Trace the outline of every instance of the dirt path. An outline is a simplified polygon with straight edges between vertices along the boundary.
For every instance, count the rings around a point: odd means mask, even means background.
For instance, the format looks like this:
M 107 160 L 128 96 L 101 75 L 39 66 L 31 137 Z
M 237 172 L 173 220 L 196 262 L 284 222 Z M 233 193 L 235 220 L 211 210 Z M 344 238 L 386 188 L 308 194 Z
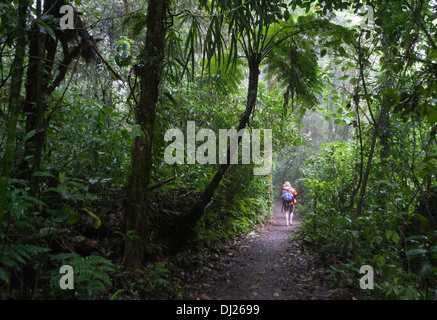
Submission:
M 293 225 L 287 227 L 284 214 L 280 212 L 280 206 L 278 201 L 275 207 L 275 211 L 273 219 L 266 227 L 260 230 L 258 236 L 244 239 L 240 245 L 240 249 L 235 257 L 229 261 L 224 273 L 226 281 L 217 286 L 216 290 L 212 294 L 213 299 L 281 299 L 296 298 L 298 295 L 298 291 L 292 280 L 290 282 L 290 266 L 295 264 L 294 258 L 290 251 L 293 251 L 293 244 L 290 240 L 290 236 L 298 227 L 302 219 L 296 215 L 293 220 Z
M 257 235 L 250 235 L 230 245 L 224 251 L 218 262 L 220 268 L 214 268 L 203 278 L 198 298 L 202 299 L 227 300 L 255 300 L 260 299 L 264 300 L 319 299 L 331 299 L 333 291 L 326 289 L 327 285 L 324 280 L 323 272 L 315 268 L 311 257 L 306 255 L 297 244 L 289 238 L 299 227 L 302 219 L 295 213 L 292 226 L 287 227 L 285 217 L 280 208 L 280 201 L 276 201 L 274 216 L 270 223 L 259 229 Z

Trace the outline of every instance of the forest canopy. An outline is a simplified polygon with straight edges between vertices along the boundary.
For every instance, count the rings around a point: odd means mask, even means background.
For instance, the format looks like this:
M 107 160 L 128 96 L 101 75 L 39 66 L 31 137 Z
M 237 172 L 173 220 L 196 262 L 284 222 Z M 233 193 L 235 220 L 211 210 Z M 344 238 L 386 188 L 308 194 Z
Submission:
M 150 0 L 146 1 L 57 0 L 0 0 L 0 294 L 2 299 L 138 299 L 177 298 L 183 296 L 176 270 L 187 270 L 216 256 L 226 243 L 270 221 L 284 181 L 289 181 L 299 193 L 296 209 L 304 221 L 292 240 L 306 248 L 329 272 L 335 286 L 346 288 L 363 299 L 436 299 L 437 277 L 437 2 L 420 0 L 383 1 L 303 0 Z M 375 290 L 355 292 L 362 265 L 375 267 Z M 75 290 L 63 290 L 59 285 L 62 265 L 71 265 L 75 272 Z

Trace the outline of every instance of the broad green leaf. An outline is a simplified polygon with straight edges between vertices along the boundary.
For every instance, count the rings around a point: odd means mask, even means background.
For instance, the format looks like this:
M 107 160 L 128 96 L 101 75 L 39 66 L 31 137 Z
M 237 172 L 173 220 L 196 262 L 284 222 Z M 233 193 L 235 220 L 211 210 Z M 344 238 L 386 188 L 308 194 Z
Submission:
M 101 225 L 101 219 L 95 214 L 90 210 L 86 208 L 82 208 L 82 210 L 89 214 L 89 215 L 95 219 L 94 223 L 93 225 L 95 229 L 98 229 Z
M 66 177 L 64 173 L 63 172 L 59 172 L 59 180 L 61 184 L 63 184 L 65 180 Z
M 41 201 L 41 200 L 31 196 L 23 195 L 22 198 L 30 201 L 37 205 L 40 205 L 45 207 L 47 206 L 45 202 Z
M 424 256 L 427 252 L 427 250 L 422 248 L 413 248 L 415 249 L 411 249 L 407 250 L 407 257 L 410 258 L 414 258 L 420 256 Z
M 391 230 L 387 230 L 386 235 L 387 240 L 389 240 L 393 234 L 393 231 Z
M 25 142 L 31 138 L 36 134 L 36 129 L 34 129 L 30 131 L 24 136 L 23 141 L 24 142 Z
M 399 235 L 398 234 L 398 233 L 393 231 L 392 239 L 395 244 L 398 244 L 400 239 Z
M 428 115 L 426 115 L 428 122 L 432 125 L 434 125 L 437 121 L 437 109 L 433 108 L 426 114 Z
M 40 25 L 40 28 L 39 28 L 42 33 L 48 33 L 53 40 L 56 40 L 56 36 L 52 28 L 43 21 L 41 20 L 35 19 L 37 20 L 33 20 Z
M 45 172 L 35 172 L 31 175 L 37 177 L 50 177 L 56 179 L 57 179 L 56 177 L 49 173 Z
M 349 82 L 353 85 L 356 85 L 358 82 L 358 78 L 354 77 L 356 78 L 351 78 Z
M 320 53 L 320 56 L 323 57 L 327 54 L 327 50 L 326 49 L 322 49 Z
M 346 52 L 344 48 L 341 46 L 340 47 L 339 45 L 338 50 L 340 54 L 340 55 L 345 56 L 346 56 Z

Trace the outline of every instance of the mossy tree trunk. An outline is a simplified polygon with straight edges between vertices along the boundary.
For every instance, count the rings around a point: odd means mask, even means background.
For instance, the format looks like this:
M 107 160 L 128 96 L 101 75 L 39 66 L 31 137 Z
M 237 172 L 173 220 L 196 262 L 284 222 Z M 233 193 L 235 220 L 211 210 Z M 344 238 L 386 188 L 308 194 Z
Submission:
M 28 0 L 20 0 L 18 10 L 18 24 L 17 29 L 19 30 L 16 42 L 15 55 L 12 66 L 12 74 L 10 92 L 8 114 L 9 114 L 7 134 L 7 138 L 3 163 L 2 173 L 0 179 L 0 229 L 2 225 L 3 217 L 6 206 L 6 194 L 8 183 L 10 177 L 12 164 L 15 151 L 16 130 L 19 112 L 20 96 L 24 71 L 24 60 L 26 48 L 26 36 L 25 32 L 27 20 L 27 11 L 29 3 Z
M 150 209 L 148 193 L 152 166 L 152 148 L 154 137 L 154 131 L 157 101 L 159 96 L 165 48 L 165 25 L 169 4 L 169 0 L 150 0 L 147 15 L 147 31 L 144 51 L 146 60 L 137 65 L 137 74 L 140 78 L 141 84 L 140 98 L 136 110 L 136 123 L 140 125 L 142 134 L 135 139 L 132 154 L 132 162 L 130 175 L 127 188 L 127 200 L 125 206 L 125 219 L 124 223 L 125 233 L 133 229 L 135 236 L 126 239 L 124 250 L 124 264 L 126 268 L 132 271 L 140 268 L 144 257 L 144 245 L 146 236 L 148 216 L 150 215 Z

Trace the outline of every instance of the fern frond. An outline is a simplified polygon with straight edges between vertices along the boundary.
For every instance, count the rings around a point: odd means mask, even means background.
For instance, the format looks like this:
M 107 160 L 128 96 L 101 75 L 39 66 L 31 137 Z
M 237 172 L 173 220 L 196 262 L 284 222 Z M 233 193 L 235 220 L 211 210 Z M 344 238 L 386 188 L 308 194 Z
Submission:
M 137 11 L 139 12 L 134 12 L 132 13 L 124 20 L 122 25 L 124 29 L 128 31 L 128 34 L 131 39 L 137 39 L 142 35 L 144 30 L 145 30 L 147 21 L 147 16 L 143 12 Z

